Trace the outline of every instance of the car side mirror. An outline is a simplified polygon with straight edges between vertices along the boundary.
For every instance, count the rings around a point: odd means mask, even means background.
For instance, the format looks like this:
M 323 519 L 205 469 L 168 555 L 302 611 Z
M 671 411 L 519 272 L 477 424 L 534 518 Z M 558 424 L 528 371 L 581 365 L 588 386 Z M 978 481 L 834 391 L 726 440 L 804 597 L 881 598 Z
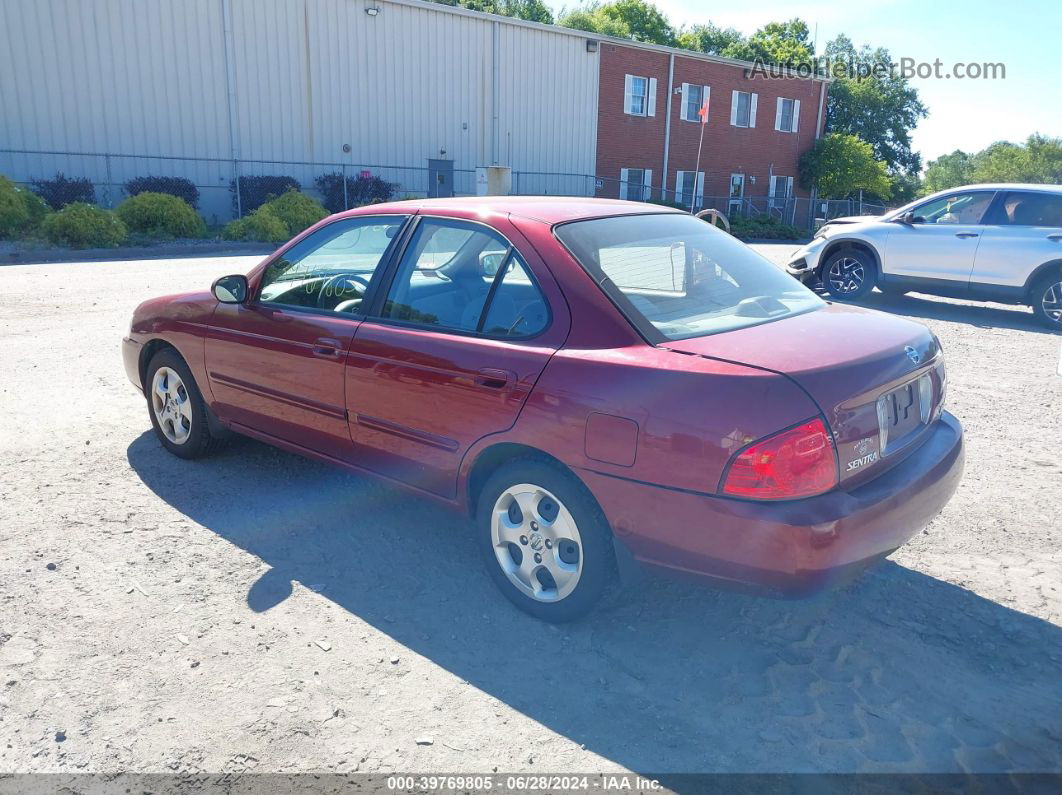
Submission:
M 900 223 L 907 225 L 913 225 L 915 222 L 915 217 L 913 212 L 909 211 L 895 219 Z
M 480 265 L 484 274 L 487 276 L 492 277 L 496 275 L 505 258 L 506 252 L 492 252 L 488 253 L 481 253 L 479 257 Z
M 219 302 L 230 304 L 242 304 L 246 302 L 249 292 L 248 280 L 245 275 L 237 275 L 222 276 L 212 284 L 212 293 Z

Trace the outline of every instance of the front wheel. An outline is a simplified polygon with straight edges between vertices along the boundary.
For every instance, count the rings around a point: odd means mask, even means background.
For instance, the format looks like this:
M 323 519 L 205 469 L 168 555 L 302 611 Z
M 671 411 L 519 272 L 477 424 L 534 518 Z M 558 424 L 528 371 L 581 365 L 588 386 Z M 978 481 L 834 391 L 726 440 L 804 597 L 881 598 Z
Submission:
M 1043 325 L 1056 330 L 1062 331 L 1062 271 L 1056 271 L 1037 281 L 1030 293 L 1030 300 L 1034 313 Z
M 482 554 L 491 577 L 503 594 L 519 608 L 540 619 L 552 622 L 570 621 L 584 616 L 601 597 L 614 571 L 615 559 L 610 530 L 600 507 L 582 484 L 559 466 L 527 457 L 508 463 L 489 478 L 479 497 L 477 509 L 477 531 Z
M 174 349 L 164 349 L 152 356 L 145 373 L 145 391 L 152 425 L 162 445 L 173 454 L 181 458 L 192 459 L 211 454 L 220 441 L 211 434 L 207 418 L 207 410 L 201 394 L 187 365 Z
M 876 267 L 870 255 L 859 249 L 845 248 L 831 255 L 822 268 L 822 282 L 827 292 L 834 298 L 845 300 L 851 300 L 863 297 L 874 288 L 876 281 Z

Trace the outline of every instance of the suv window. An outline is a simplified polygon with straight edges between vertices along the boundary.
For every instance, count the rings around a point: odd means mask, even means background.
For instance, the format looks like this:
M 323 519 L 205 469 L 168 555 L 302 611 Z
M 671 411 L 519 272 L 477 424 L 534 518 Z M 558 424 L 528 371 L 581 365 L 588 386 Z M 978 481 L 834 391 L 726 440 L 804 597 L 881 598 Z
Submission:
M 500 235 L 484 226 L 457 221 L 422 219 L 403 257 L 387 296 L 381 315 L 396 320 L 453 330 L 507 337 L 528 336 L 544 329 L 548 316 L 545 303 L 525 264 Z
M 1062 227 L 1062 194 L 1012 191 L 1007 193 L 994 212 L 990 222 L 1003 225 Z
M 394 216 L 348 219 L 329 224 L 298 243 L 269 265 L 263 276 L 257 301 L 264 304 L 292 306 L 348 313 L 358 313 L 370 281 L 406 217 Z
M 971 191 L 951 194 L 928 201 L 911 209 L 915 223 L 934 224 L 979 224 L 994 195 L 993 191 Z

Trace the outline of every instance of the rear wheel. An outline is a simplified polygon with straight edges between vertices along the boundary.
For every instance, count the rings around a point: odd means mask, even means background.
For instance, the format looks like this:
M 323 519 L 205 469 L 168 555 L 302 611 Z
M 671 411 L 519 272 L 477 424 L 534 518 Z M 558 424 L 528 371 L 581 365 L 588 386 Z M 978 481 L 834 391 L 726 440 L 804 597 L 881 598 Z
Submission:
M 1036 282 L 1030 292 L 1030 300 L 1034 313 L 1043 325 L 1057 330 L 1062 331 L 1062 271 L 1054 271 Z
M 860 249 L 844 248 L 830 255 L 822 269 L 822 283 L 827 292 L 834 298 L 848 300 L 861 298 L 872 290 L 876 282 L 876 268 L 873 260 L 868 253 Z
M 220 442 L 211 434 L 207 418 L 207 410 L 199 390 L 186 363 L 174 349 L 162 349 L 151 358 L 145 374 L 145 391 L 152 425 L 159 440 L 166 449 L 181 458 L 192 459 L 208 455 L 214 451 Z
M 607 521 L 593 498 L 581 483 L 557 465 L 530 457 L 505 464 L 488 479 L 479 497 L 477 513 L 477 530 L 482 554 L 490 575 L 503 594 L 520 609 L 540 619 L 552 622 L 570 621 L 585 615 L 600 598 L 612 576 L 615 561 L 611 535 Z

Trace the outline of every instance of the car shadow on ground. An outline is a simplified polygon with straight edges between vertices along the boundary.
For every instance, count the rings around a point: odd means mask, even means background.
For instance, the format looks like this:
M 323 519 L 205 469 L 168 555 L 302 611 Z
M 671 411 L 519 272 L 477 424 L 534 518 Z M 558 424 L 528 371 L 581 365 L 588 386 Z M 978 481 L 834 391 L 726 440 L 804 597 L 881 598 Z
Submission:
M 151 490 L 178 511 L 272 567 L 249 589 L 247 607 L 266 612 L 290 596 L 293 582 L 301 582 L 412 650 L 551 730 L 626 768 L 641 771 L 813 772 L 822 771 L 1056 771 L 1062 768 L 1062 629 L 901 565 L 885 562 L 845 587 L 805 601 L 777 601 L 656 579 L 610 595 L 600 609 L 579 623 L 554 628 L 523 615 L 501 597 L 482 568 L 466 521 L 421 498 L 240 438 L 212 459 L 190 463 L 167 454 L 149 431 L 128 446 L 128 463 Z
M 861 306 L 915 319 L 933 319 L 966 324 L 979 328 L 990 329 L 994 328 L 1009 329 L 1044 334 L 1056 334 L 1060 333 L 1042 325 L 1026 306 L 962 302 L 912 293 L 901 296 L 888 295 L 875 291 L 852 303 Z M 824 299 L 833 300 L 819 283 L 814 289 Z

